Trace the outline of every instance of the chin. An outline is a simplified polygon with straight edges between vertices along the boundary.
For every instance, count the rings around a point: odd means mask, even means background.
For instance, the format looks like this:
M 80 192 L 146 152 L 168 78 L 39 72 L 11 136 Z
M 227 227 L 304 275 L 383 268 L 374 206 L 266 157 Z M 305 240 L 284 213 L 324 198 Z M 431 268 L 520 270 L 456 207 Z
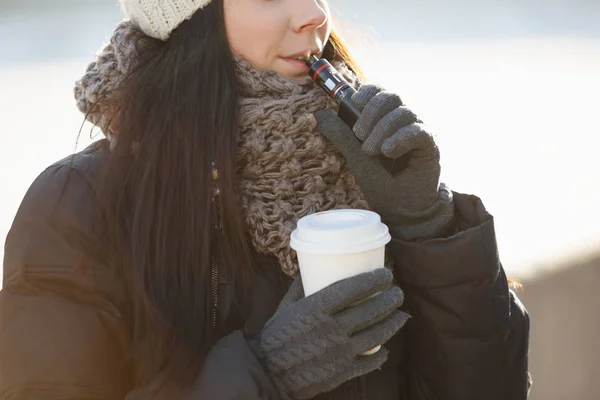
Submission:
M 307 84 L 313 81 L 312 80 L 309 76 L 308 76 L 305 75 L 301 76 L 296 76 L 289 79 L 293 79 L 299 83 L 303 84 Z
M 276 73 L 282 77 L 286 79 L 289 79 L 304 83 L 311 80 L 311 78 L 306 74 L 295 74 L 291 73 L 288 71 L 284 72 L 275 70 Z

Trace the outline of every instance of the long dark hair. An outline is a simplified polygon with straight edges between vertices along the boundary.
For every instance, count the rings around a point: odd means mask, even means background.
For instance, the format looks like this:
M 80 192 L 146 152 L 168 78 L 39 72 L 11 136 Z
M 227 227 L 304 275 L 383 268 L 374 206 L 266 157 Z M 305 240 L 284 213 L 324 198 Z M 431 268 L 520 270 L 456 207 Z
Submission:
M 211 321 L 211 273 L 214 259 L 233 285 L 237 304 L 251 306 L 252 261 L 236 189 L 237 149 L 239 113 L 237 88 L 233 57 L 226 37 L 222 0 L 214 1 L 180 25 L 165 42 L 140 35 L 135 64 L 119 89 L 103 106 L 112 113 L 113 146 L 100 180 L 98 225 L 106 258 L 125 276 L 132 299 L 132 355 L 141 376 L 133 378 L 139 380 L 159 374 L 172 384 L 185 387 L 198 376 L 208 352 L 218 338 Z M 330 61 L 342 60 L 359 75 L 359 70 L 338 35 L 333 33 L 324 54 Z M 220 192 L 217 204 L 212 198 L 212 162 L 218 167 Z M 216 217 L 216 207 L 220 207 L 220 222 Z

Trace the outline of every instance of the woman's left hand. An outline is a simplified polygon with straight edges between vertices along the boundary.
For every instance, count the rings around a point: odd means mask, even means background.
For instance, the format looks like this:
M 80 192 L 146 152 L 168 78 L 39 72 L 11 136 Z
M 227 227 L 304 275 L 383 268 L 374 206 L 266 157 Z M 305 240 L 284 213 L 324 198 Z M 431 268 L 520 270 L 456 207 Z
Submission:
M 349 170 L 354 176 L 374 211 L 379 213 L 383 220 L 400 239 L 410 240 L 433 237 L 439 234 L 453 218 L 453 208 L 452 193 L 444 184 L 440 184 L 440 153 L 432 135 L 428 132 L 412 111 L 405 107 L 398 96 L 384 91 L 374 85 L 363 85 L 351 100 L 361 110 L 361 114 L 352 131 L 333 111 L 321 111 L 315 114 L 318 124 L 318 130 L 324 135 L 339 149 L 346 159 Z M 382 155 L 391 158 L 411 157 L 401 175 L 393 176 L 380 164 L 378 157 Z

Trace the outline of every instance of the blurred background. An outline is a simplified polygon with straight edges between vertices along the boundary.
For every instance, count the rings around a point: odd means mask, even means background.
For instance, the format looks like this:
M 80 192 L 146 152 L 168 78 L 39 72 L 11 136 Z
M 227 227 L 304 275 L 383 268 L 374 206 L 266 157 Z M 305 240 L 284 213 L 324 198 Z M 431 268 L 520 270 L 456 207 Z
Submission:
M 432 0 L 410 1 L 388 0 L 330 0 L 338 23 L 370 79 L 399 94 L 437 136 L 442 151 L 443 179 L 455 190 L 479 195 L 495 218 L 501 257 L 509 276 L 525 284 L 520 294 L 532 317 L 531 366 L 534 382 L 532 400 L 600 400 L 600 345 L 596 338 L 600 330 L 600 297 L 596 294 L 600 278 L 600 170 L 597 159 L 600 124 L 598 117 L 600 85 L 600 0 Z M 46 166 L 100 138 L 102 133 L 85 124 L 78 144 L 76 139 L 84 117 L 76 109 L 72 94 L 73 85 L 122 17 L 116 0 L 0 0 L 0 240 L 2 244 L 20 202 L 30 183 Z

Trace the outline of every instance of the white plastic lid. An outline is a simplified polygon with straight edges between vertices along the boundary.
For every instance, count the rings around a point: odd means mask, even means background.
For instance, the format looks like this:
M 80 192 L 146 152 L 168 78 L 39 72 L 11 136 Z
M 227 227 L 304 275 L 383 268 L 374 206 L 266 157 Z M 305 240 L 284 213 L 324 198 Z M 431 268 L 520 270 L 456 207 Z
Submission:
M 391 239 L 388 228 L 381 220 L 379 214 L 366 210 L 333 210 L 305 216 L 298 221 L 297 229 L 292 232 L 290 246 L 298 252 L 317 254 L 340 254 L 355 253 L 373 250 L 386 245 Z

